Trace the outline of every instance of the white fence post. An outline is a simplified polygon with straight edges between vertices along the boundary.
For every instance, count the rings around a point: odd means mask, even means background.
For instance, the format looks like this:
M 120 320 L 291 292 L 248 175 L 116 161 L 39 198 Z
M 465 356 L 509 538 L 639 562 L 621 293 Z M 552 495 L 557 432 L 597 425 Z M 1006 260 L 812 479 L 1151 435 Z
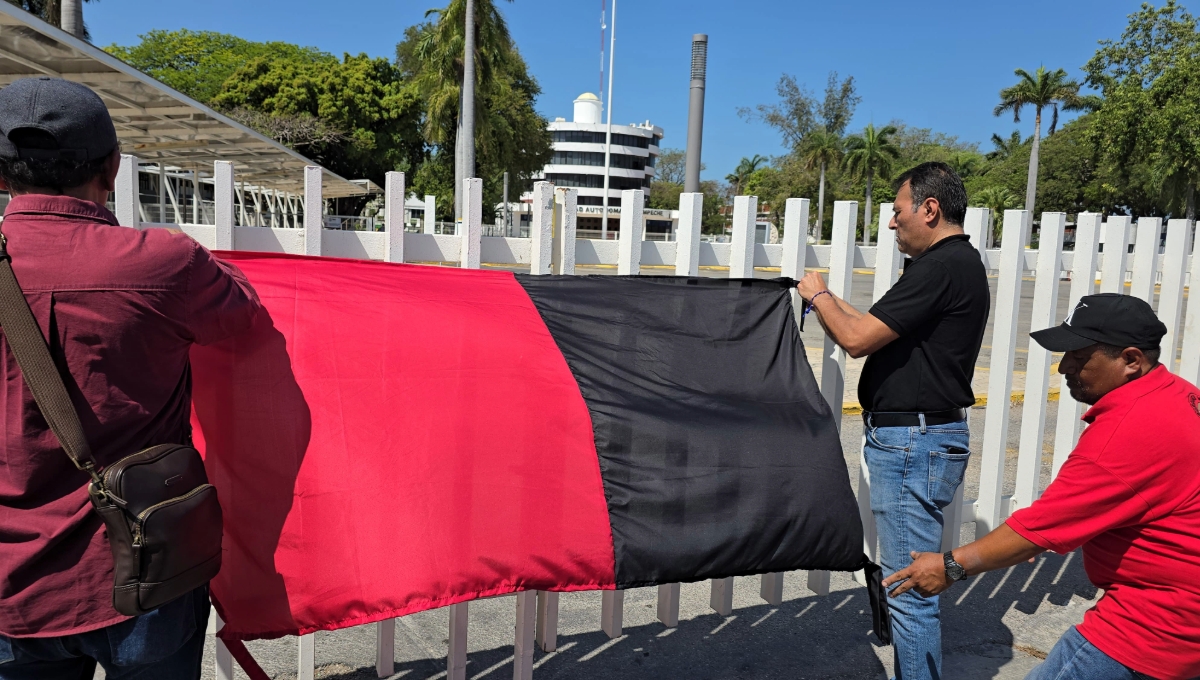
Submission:
M 385 174 L 385 262 L 404 263 L 405 217 L 404 205 L 406 190 L 404 173 L 392 171 Z
M 644 204 L 644 190 L 623 190 L 621 199 L 620 228 L 618 250 L 618 275 L 640 275 L 640 269 L 644 224 L 643 208 Z
M 1138 218 L 1134 251 L 1130 295 L 1137 297 L 1153 305 L 1156 279 L 1156 268 L 1162 231 L 1162 219 L 1157 217 L 1144 217 Z
M 1161 360 L 1170 372 L 1174 370 L 1179 336 L 1178 332 L 1183 306 L 1183 292 L 1186 280 L 1188 262 L 1192 249 L 1192 231 L 1190 222 L 1183 219 L 1173 219 L 1168 222 L 1166 242 L 1162 266 L 1162 283 L 1160 291 L 1158 316 L 1167 327 L 1167 334 L 1163 337 Z M 1193 277 L 1194 281 L 1200 282 L 1199 278 Z
M 733 585 L 734 577 L 725 577 L 727 578 L 712 579 L 711 583 L 710 600 L 710 608 L 722 616 L 729 616 L 732 612 Z
M 436 195 L 425 195 L 424 199 L 423 218 L 422 226 L 424 234 L 435 234 L 436 220 Z
M 538 275 L 550 274 L 552 264 L 554 192 L 554 185 L 549 182 L 535 182 L 533 187 L 530 238 L 531 236 L 531 274 Z
M 468 620 L 469 602 L 462 602 L 448 606 L 449 620 L 448 653 L 447 662 L 447 680 L 466 680 L 467 650 Z
M 577 210 L 578 190 L 574 188 L 557 188 L 556 192 L 555 211 L 555 227 L 553 238 L 555 245 L 552 255 L 553 263 L 552 269 L 554 274 L 563 275 L 573 275 L 575 271 Z
M 972 244 L 978 252 L 985 269 L 989 269 L 989 261 L 987 250 L 992 244 L 992 211 L 987 208 L 968 208 L 965 219 L 964 231 L 970 238 Z M 943 509 L 943 522 L 942 551 L 951 550 L 960 546 L 964 511 L 964 484 L 960 483 L 950 505 Z
M 729 266 L 731 278 L 754 278 L 755 228 L 758 198 L 754 196 L 735 196 L 734 201 L 732 231 Z
M 547 591 L 538 591 L 536 603 L 537 612 L 535 636 L 538 647 L 545 652 L 552 652 L 556 650 L 559 597 L 559 593 Z
M 1180 362 L 1179 375 L 1193 384 L 1200 383 L 1200 297 L 1191 297 L 1188 304 L 1182 336 L 1182 352 Z M 1190 293 L 1196 293 L 1200 282 L 1200 261 L 1193 257 L 1189 288 Z
M 234 246 L 235 190 L 234 163 L 227 161 L 214 161 L 214 198 L 215 250 L 233 250 Z
M 120 225 L 125 227 L 140 228 L 139 209 L 140 200 L 139 191 L 139 174 L 140 162 L 138 158 L 132 155 L 122 154 L 115 184 L 115 194 L 114 199 L 116 216 Z
M 395 673 L 395 632 L 396 618 L 376 622 L 376 672 L 378 678 L 386 678 Z
M 535 627 L 537 591 L 524 591 L 516 593 L 516 616 L 514 650 L 514 661 L 513 680 L 532 680 L 535 637 Z
M 981 477 L 976 518 L 976 539 L 980 538 L 998 526 L 1003 518 L 1003 487 L 1014 359 L 1026 237 L 1031 226 L 1031 212 L 1019 210 L 1007 210 L 1005 214 L 999 266 L 988 388 L 988 401 L 985 416 L 981 463 Z
M 702 222 L 704 193 L 680 193 L 679 226 L 677 233 L 676 269 L 675 276 L 698 277 L 699 250 Z
M 827 286 L 832 294 L 846 301 L 850 298 L 852 289 L 854 256 L 856 248 L 855 237 L 858 201 L 835 201 L 830 246 L 828 279 Z M 844 395 L 846 354 L 829 335 L 824 338 L 821 378 L 821 392 L 832 412 L 839 431 L 841 427 Z M 830 586 L 830 576 L 828 571 L 809 571 L 807 581 L 808 589 L 819 595 L 828 595 Z
M 1097 213 L 1081 213 L 1077 216 L 1076 235 L 1073 254 L 1068 310 L 1073 309 L 1082 297 L 1092 294 L 1095 288 L 1095 276 L 1099 257 L 1098 249 L 1103 217 Z M 1052 480 L 1075 445 L 1079 435 L 1080 404 L 1072 398 L 1063 383 L 1060 390 L 1052 466 Z M 1056 325 L 1057 319 L 1053 319 L 1050 325 Z
M 602 596 L 601 629 L 611 638 L 616 638 L 622 636 L 623 620 L 623 612 L 624 590 L 603 590 Z M 624 213 L 624 206 L 629 205 L 623 202 L 622 207 Z
M 1102 237 L 1103 248 L 1102 267 L 1101 293 L 1124 293 L 1125 274 L 1130 233 L 1131 218 L 1127 216 L 1110 216 L 1103 226 Z
M 1027 507 L 1041 495 L 1040 480 L 1044 431 L 1050 375 L 1051 353 L 1031 338 L 1028 342 L 1025 386 L 1024 390 L 1015 492 L 1011 510 Z M 1031 331 L 1053 326 L 1059 296 L 1062 248 L 1062 241 L 1066 220 L 1066 213 L 1055 212 L 1042 214 L 1034 294 L 1031 317 Z
M 220 638 L 216 638 L 215 643 L 215 674 L 216 680 L 234 680 L 234 669 L 232 656 L 225 644 Z M 211 626 L 214 634 L 219 632 L 224 626 L 224 622 L 214 609 L 211 613 L 212 619 Z
M 659 585 L 658 592 L 657 619 L 668 628 L 678 627 L 679 615 L 679 602 L 681 585 L 679 583 Z
M 315 680 L 315 633 L 308 633 L 310 634 L 300 636 L 298 643 L 298 667 L 297 680 Z
M 482 229 L 482 180 L 478 178 L 464 178 L 463 183 L 463 215 L 462 226 L 460 230 L 461 246 L 460 266 L 463 268 L 476 269 L 480 268 Z
M 322 244 L 324 227 L 322 189 L 322 168 L 315 166 L 306 166 L 304 170 L 304 185 L 305 189 L 304 204 L 304 255 L 317 256 L 322 255 Z

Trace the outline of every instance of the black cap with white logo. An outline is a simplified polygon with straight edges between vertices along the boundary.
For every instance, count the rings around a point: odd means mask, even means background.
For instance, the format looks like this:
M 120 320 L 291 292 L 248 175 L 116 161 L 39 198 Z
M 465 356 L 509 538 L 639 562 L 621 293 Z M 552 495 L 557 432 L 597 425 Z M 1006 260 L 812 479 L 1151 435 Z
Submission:
M 116 131 L 106 106 L 99 96 L 84 85 L 56 78 L 38 77 L 18 80 L 0 90 L 0 157 L 12 159 L 59 159 L 85 161 L 101 159 L 112 153 L 118 144 Z M 51 148 L 42 148 L 46 144 L 39 144 L 37 148 L 19 148 L 10 135 L 19 130 L 37 130 L 52 139 Z
M 1145 350 L 1158 348 L 1167 330 L 1148 303 L 1136 297 L 1112 293 L 1083 296 L 1060 326 L 1032 332 L 1030 336 L 1043 347 L 1054 352 L 1064 352 L 1082 349 L 1098 342 L 1122 348 L 1132 347 Z

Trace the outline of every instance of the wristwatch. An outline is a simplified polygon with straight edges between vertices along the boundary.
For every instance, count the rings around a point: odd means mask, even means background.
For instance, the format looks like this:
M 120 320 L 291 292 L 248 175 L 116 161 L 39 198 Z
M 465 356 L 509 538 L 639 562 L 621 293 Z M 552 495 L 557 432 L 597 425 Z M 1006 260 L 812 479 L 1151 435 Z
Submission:
M 945 571 L 948 579 L 952 581 L 961 581 L 967 578 L 966 569 L 956 562 L 951 551 L 948 551 L 943 554 L 944 559 Z

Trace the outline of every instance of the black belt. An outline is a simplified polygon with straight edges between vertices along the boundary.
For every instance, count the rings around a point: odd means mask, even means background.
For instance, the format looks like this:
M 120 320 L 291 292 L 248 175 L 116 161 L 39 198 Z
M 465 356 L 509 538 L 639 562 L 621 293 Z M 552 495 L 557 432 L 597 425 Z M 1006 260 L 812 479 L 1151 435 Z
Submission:
M 966 419 L 968 411 L 964 408 L 932 412 L 919 413 L 915 412 L 862 412 L 864 422 L 874 427 L 918 427 L 923 424 L 927 426 L 941 425 L 959 422 Z M 924 424 L 920 417 L 924 415 Z

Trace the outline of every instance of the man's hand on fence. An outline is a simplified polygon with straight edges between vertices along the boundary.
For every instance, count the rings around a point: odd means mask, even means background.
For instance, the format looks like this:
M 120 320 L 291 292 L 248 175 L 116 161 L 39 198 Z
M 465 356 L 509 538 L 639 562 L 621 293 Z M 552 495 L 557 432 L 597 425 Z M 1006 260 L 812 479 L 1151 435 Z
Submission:
M 797 291 L 804 300 L 811 301 L 815 295 L 822 291 L 827 290 L 826 284 L 822 276 L 816 272 L 808 272 L 797 284 Z
M 934 596 L 948 589 L 953 583 L 946 574 L 944 558 L 942 554 L 929 552 L 925 553 L 911 552 L 913 563 L 883 580 L 883 585 L 888 588 L 893 584 L 903 581 L 900 585 L 890 592 L 890 597 L 896 597 L 905 592 L 915 589 L 917 593 L 924 597 Z

